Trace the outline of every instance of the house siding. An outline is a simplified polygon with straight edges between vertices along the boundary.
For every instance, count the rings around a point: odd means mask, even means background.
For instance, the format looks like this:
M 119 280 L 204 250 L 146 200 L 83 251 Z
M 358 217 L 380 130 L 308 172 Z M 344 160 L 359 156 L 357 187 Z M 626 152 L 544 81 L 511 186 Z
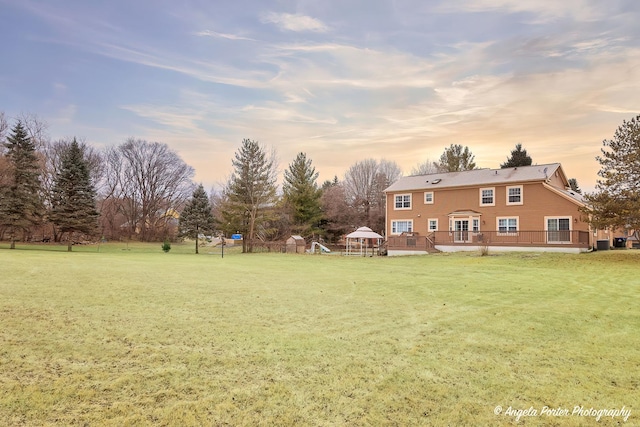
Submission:
M 589 225 L 585 222 L 577 204 L 539 182 L 531 183 L 511 182 L 507 184 L 437 189 L 437 184 L 425 189 L 400 192 L 412 194 L 411 209 L 394 210 L 394 196 L 400 193 L 387 193 L 387 233 L 391 232 L 391 221 L 413 218 L 413 231 L 423 235 L 429 234 L 428 219 L 438 219 L 438 231 L 449 231 L 449 214 L 456 211 L 476 211 L 480 216 L 480 231 L 497 231 L 497 218 L 518 217 L 518 231 L 540 231 L 546 229 L 545 217 L 570 217 L 571 230 L 589 231 Z M 507 205 L 507 187 L 522 186 L 523 203 L 519 205 Z M 484 206 L 480 204 L 480 188 L 494 188 L 494 206 Z M 433 204 L 424 204 L 424 195 L 426 191 L 433 192 Z M 562 181 L 561 176 L 549 181 Z

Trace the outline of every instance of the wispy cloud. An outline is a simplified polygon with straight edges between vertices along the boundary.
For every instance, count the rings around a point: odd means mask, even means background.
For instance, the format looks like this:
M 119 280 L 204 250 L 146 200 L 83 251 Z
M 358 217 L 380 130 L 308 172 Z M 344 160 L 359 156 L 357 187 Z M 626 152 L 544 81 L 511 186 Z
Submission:
M 95 73 L 101 84 L 90 91 L 76 88 L 76 75 L 59 68 L 48 87 L 61 97 L 54 106 L 83 105 L 58 116 L 76 124 L 87 111 L 109 105 L 109 112 L 95 111 L 96 116 L 110 118 L 121 133 L 133 132 L 143 138 L 165 141 L 186 155 L 189 162 L 225 174 L 236 146 L 245 136 L 275 146 L 285 161 L 305 149 L 325 178 L 339 175 L 361 156 L 382 157 L 397 161 L 407 171 L 422 158 L 436 158 L 451 142 L 469 145 L 481 166 L 497 166 L 518 141 L 540 162 L 562 161 L 566 151 L 567 171 L 577 170 L 585 176 L 594 175 L 594 159 L 601 141 L 616 129 L 612 124 L 634 111 L 634 100 L 640 98 L 640 30 L 635 29 L 640 6 L 619 1 L 571 0 L 564 2 L 489 0 L 423 2 L 416 0 L 410 8 L 397 2 L 375 2 L 363 9 L 348 2 L 296 2 L 296 13 L 265 11 L 261 2 L 231 6 L 187 2 L 179 7 L 139 9 L 149 19 L 137 22 L 117 0 L 93 13 L 92 6 L 53 6 L 34 0 L 25 0 L 10 5 L 34 16 L 40 25 L 31 32 L 30 43 L 61 50 L 82 72 Z M 103 69 L 114 70 L 125 82 L 110 79 Z M 0 76 L 4 81 L 20 81 L 19 76 Z M 103 87 L 113 92 L 100 98 Z M 85 98 L 88 91 L 96 101 Z
M 317 19 L 304 15 L 295 14 L 270 12 L 263 15 L 262 18 L 262 22 L 275 24 L 277 26 L 281 29 L 290 31 L 299 32 L 309 31 L 312 32 L 326 32 L 329 28 L 324 23 Z
M 616 0 L 607 3 L 591 0 L 572 0 L 556 1 L 522 0 L 517 1 L 507 0 L 450 0 L 440 4 L 437 9 L 442 12 L 494 12 L 531 13 L 535 18 L 526 21 L 531 24 L 541 24 L 564 18 L 569 18 L 573 20 L 590 22 L 600 19 L 604 14 L 609 13 L 613 10 L 613 4 Z
M 198 32 L 194 33 L 196 36 L 205 37 L 209 37 L 225 39 L 231 40 L 242 41 L 256 41 L 256 40 L 248 37 L 240 36 L 239 35 L 222 33 L 210 30 L 203 30 Z
M 73 104 L 68 104 L 57 110 L 56 114 L 49 121 L 61 124 L 69 124 L 73 122 L 76 118 L 76 114 L 78 109 L 77 105 Z

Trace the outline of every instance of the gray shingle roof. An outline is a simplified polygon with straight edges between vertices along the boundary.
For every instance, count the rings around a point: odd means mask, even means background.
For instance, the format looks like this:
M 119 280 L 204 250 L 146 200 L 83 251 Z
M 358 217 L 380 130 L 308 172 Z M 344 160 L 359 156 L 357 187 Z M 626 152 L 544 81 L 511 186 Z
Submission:
M 568 197 L 576 200 L 582 204 L 586 204 L 586 200 L 583 195 L 574 191 L 570 189 L 569 190 L 565 189 L 556 188 L 554 187 L 556 191 L 557 191 L 563 194 Z
M 420 175 L 403 177 L 388 187 L 384 192 L 393 192 L 419 190 L 425 190 L 478 185 L 496 185 L 514 183 L 537 181 L 545 181 L 546 177 L 552 176 L 560 166 L 559 162 L 550 164 L 501 169 L 478 169 L 460 172 L 438 173 L 426 175 Z

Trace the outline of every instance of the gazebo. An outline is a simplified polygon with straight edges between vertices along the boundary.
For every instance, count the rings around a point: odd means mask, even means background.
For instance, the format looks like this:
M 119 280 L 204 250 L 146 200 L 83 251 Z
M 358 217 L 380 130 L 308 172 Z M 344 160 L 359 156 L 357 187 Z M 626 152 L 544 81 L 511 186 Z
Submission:
M 351 255 L 366 256 L 368 248 L 371 246 L 372 252 L 375 248 L 380 246 L 380 242 L 384 237 L 367 227 L 361 227 L 346 236 L 346 255 Z

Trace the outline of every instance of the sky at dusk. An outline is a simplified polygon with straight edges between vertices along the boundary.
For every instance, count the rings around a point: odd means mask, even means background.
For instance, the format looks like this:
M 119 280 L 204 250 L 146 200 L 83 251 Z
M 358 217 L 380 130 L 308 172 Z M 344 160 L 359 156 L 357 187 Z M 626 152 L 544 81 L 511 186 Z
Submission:
M 195 180 L 210 188 L 224 182 L 231 173 L 231 159 L 245 137 L 277 150 L 280 170 L 285 170 L 299 152 L 306 152 L 323 180 L 341 176 L 354 162 L 367 158 L 394 160 L 407 175 L 418 162 L 437 159 L 449 144 L 469 145 L 479 167 L 497 168 L 517 143 L 522 143 L 537 164 L 560 162 L 568 176 L 577 178 L 581 189 L 592 190 L 600 167 L 596 161 L 603 139 L 611 138 L 618 125 L 640 113 L 640 2 L 633 0 L 433 0 L 217 1 L 199 0 L 72 1 L 0 0 L 0 110 L 10 117 L 31 112 L 47 122 L 51 139 L 77 137 L 98 148 L 118 144 L 131 137 L 166 143 L 196 170 Z

